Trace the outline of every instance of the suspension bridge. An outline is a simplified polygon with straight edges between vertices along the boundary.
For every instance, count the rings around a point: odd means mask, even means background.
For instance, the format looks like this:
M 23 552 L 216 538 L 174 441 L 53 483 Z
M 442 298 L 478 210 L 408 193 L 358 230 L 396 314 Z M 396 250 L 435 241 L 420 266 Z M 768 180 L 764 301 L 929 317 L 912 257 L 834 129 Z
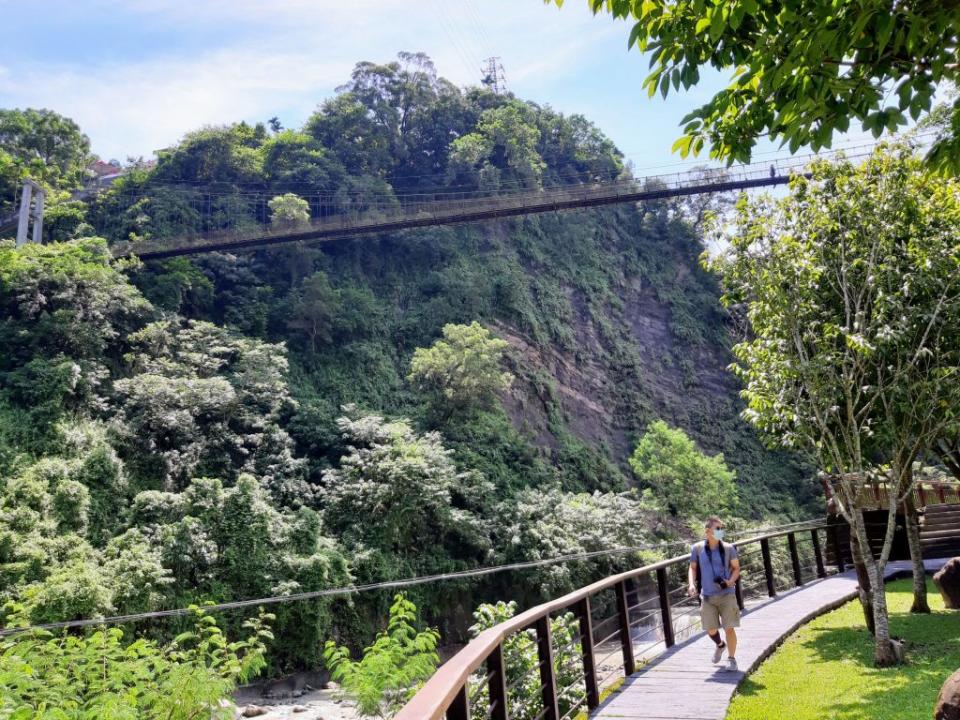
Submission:
M 116 257 L 135 256 L 147 260 L 220 251 L 236 251 L 299 242 L 309 242 L 358 237 L 432 226 L 457 225 L 530 215 L 702 194 L 728 192 L 787 184 L 797 173 L 803 173 L 812 156 L 774 162 L 756 163 L 723 170 L 702 170 L 601 183 L 591 183 L 489 194 L 476 192 L 461 193 L 449 192 L 365 197 L 360 210 L 332 200 L 328 204 L 318 197 L 317 217 L 307 223 L 283 227 L 261 225 L 251 228 L 116 244 L 112 248 Z
M 412 193 L 349 193 L 326 195 L 312 192 L 308 186 L 303 194 L 310 207 L 311 220 L 295 224 L 270 224 L 267 207 L 271 192 L 244 192 L 237 188 L 217 191 L 169 186 L 161 181 L 138 189 L 139 194 L 126 198 L 131 204 L 149 196 L 150 189 L 179 194 L 195 222 L 180 221 L 182 225 L 199 227 L 181 235 L 112 243 L 111 248 L 115 258 L 137 256 L 144 261 L 219 251 L 234 252 L 292 243 L 309 243 L 366 236 L 425 227 L 468 224 L 515 217 L 620 204 L 646 202 L 696 195 L 732 192 L 786 185 L 792 177 L 804 174 L 813 159 L 827 159 L 842 151 L 848 160 L 859 161 L 873 153 L 873 144 L 833 152 L 768 160 L 726 168 L 697 168 L 689 171 L 606 181 L 580 181 L 546 188 L 456 192 L 444 186 L 434 192 Z M 16 225 L 20 212 L 0 220 L 0 234 Z M 74 195 L 85 200 L 106 188 L 84 188 Z

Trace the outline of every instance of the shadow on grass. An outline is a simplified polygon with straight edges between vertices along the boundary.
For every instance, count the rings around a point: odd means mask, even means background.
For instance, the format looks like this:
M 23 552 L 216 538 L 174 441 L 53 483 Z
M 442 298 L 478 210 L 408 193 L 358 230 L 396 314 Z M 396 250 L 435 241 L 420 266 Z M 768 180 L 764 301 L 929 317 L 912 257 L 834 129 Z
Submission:
M 885 669 L 876 668 L 873 663 L 874 638 L 867 632 L 857 600 L 803 627 L 794 638 L 770 657 L 756 674 L 745 679 L 737 691 L 743 702 L 734 701 L 729 717 L 754 720 L 918 720 L 931 717 L 936 698 L 945 679 L 960 666 L 960 611 L 945 611 L 933 585 L 927 584 L 934 613 L 913 615 L 908 612 L 912 597 L 910 580 L 900 580 L 888 585 L 891 636 L 903 639 L 907 664 Z
M 891 636 L 904 642 L 906 662 L 902 669 L 924 664 L 945 650 L 960 651 L 960 613 L 940 612 L 928 614 L 890 613 Z M 855 627 L 847 626 L 830 628 L 808 628 L 808 634 L 812 636 L 802 642 L 803 646 L 810 650 L 820 662 L 843 662 L 881 673 L 873 664 L 874 639 L 864 626 Z
M 740 684 L 737 689 L 737 694 L 745 696 L 754 696 L 760 694 L 766 690 L 766 686 L 762 683 L 756 681 L 752 676 L 747 676 Z
M 863 679 L 849 697 L 837 696 L 829 710 L 831 720 L 895 720 L 930 716 L 941 684 L 960 662 L 960 613 L 939 611 L 931 614 L 890 613 L 891 635 L 903 640 L 906 660 L 904 665 L 882 669 L 875 667 L 873 660 L 874 638 L 862 624 L 823 628 L 811 627 L 807 629 L 808 636 L 800 643 L 818 662 L 835 668 L 838 674 L 854 673 Z M 739 691 L 744 695 L 758 695 L 764 690 L 763 685 L 747 680 Z

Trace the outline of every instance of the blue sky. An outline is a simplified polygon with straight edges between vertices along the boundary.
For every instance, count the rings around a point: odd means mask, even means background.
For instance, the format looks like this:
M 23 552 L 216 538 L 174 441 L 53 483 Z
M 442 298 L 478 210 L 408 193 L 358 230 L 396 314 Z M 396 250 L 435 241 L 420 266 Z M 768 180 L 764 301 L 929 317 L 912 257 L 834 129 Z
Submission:
M 519 96 L 570 113 L 581 113 L 597 123 L 627 155 L 638 171 L 672 171 L 681 159 L 670 152 L 681 118 L 724 84 L 724 77 L 709 74 L 694 91 L 649 100 L 641 87 L 648 63 L 636 50 L 626 50 L 629 25 L 589 13 L 584 0 L 567 0 L 563 10 L 536 0 L 51 0 L 35 3 L 0 0 L 5 39 L 0 50 L 0 107 L 47 107 L 74 118 L 91 138 L 94 152 L 105 158 L 145 155 L 170 145 L 191 129 L 243 120 L 254 122 L 278 116 L 286 126 L 296 127 L 347 78 L 355 61 L 387 62 L 401 50 L 424 51 L 434 59 L 440 74 L 461 85 L 479 83 L 481 60 L 494 54 L 501 57 L 509 89 Z

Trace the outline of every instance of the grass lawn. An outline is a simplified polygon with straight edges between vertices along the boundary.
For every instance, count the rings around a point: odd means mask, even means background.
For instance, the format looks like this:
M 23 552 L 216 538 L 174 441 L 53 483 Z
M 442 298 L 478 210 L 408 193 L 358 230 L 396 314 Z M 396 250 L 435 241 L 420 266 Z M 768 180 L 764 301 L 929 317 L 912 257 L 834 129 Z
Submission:
M 960 667 L 960 611 L 947 611 L 933 583 L 928 580 L 929 600 L 933 613 L 929 615 L 910 615 L 911 580 L 894 581 L 887 586 L 892 636 L 904 638 L 908 664 L 897 668 L 877 669 L 872 665 L 872 638 L 866 630 L 859 602 L 854 601 L 813 621 L 796 632 L 757 671 L 742 683 L 729 709 L 728 720 L 929 720 L 940 689 L 946 678 Z

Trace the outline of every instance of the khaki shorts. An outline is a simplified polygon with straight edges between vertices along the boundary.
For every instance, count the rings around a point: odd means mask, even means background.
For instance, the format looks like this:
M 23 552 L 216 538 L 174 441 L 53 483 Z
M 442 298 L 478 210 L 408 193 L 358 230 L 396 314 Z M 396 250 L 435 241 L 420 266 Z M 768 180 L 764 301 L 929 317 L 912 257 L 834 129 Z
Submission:
M 735 593 L 715 595 L 704 597 L 700 609 L 702 625 L 705 630 L 711 630 L 718 629 L 721 625 L 725 628 L 736 628 L 740 626 L 740 610 Z

